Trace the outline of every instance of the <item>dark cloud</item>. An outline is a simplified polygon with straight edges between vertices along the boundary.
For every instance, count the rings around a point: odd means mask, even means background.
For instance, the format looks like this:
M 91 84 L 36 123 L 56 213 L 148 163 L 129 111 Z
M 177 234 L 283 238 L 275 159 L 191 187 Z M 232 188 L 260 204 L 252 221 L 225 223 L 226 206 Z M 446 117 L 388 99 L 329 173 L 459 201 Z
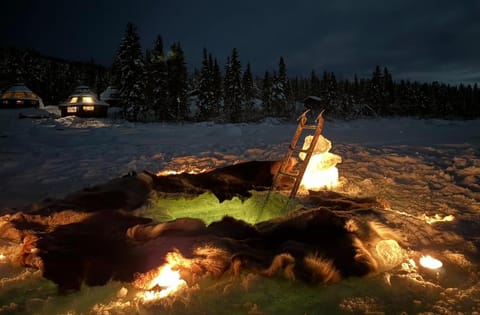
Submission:
M 0 11 L 5 18 L 0 21 L 1 42 L 3 46 L 11 45 L 34 48 L 48 55 L 81 60 L 93 59 L 104 64 L 111 64 L 128 20 L 138 26 L 143 48 L 151 48 L 158 33 L 163 36 L 166 48 L 176 40 L 182 44 L 190 67 L 199 66 L 203 47 L 207 48 L 222 64 L 235 46 L 243 63 L 250 62 L 254 71 L 261 76 L 265 70 L 275 70 L 280 56 L 285 58 L 289 75 L 308 76 L 313 69 L 318 72 L 333 71 L 343 77 L 370 75 L 376 65 L 387 66 L 397 79 L 404 79 L 453 83 L 463 82 L 468 83 L 479 82 L 480 64 L 480 42 L 477 37 L 480 32 L 480 0 L 451 1 L 441 0 L 393 0 L 389 1 L 371 0 L 339 0 L 335 1 L 307 0 L 300 1 L 268 0 L 260 1 L 246 0 L 234 2 L 217 0 L 191 1 L 184 0 L 168 1 L 143 0 L 139 1 L 100 1 L 20 0 L 0 4 Z

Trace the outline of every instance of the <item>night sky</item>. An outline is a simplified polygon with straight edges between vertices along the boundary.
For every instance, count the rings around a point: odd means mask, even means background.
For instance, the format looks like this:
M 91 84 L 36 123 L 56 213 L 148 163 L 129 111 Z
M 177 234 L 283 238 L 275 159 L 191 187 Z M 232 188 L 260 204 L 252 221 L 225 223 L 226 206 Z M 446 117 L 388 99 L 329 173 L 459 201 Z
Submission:
M 277 70 L 279 57 L 284 56 L 289 77 L 297 76 L 308 77 L 313 69 L 320 75 L 324 70 L 332 71 L 340 78 L 352 77 L 355 73 L 362 77 L 371 75 L 375 65 L 387 66 L 393 74 L 395 80 L 406 79 L 425 82 L 438 81 L 452 84 L 480 82 L 480 0 L 362 0 L 338 0 L 334 1 L 314 0 L 241 0 L 237 1 L 219 0 L 173 0 L 169 1 L 155 0 L 57 0 L 2 0 L 0 4 L 0 46 L 32 48 L 46 55 L 65 59 L 84 61 L 92 59 L 101 64 L 110 65 L 129 21 L 137 26 L 143 49 L 152 48 L 156 35 L 161 34 L 164 40 L 165 50 L 174 42 L 179 42 L 184 50 L 188 66 L 199 68 L 204 47 L 220 61 L 221 67 L 234 46 L 238 49 L 243 66 L 249 61 L 254 73 L 263 77 L 264 70 Z

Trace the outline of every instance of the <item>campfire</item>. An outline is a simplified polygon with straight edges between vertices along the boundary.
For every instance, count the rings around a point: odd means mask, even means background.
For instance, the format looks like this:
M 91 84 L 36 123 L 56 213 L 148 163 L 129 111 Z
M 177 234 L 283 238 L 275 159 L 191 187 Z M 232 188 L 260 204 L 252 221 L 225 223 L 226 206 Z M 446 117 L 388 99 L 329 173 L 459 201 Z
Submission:
M 188 260 L 183 257 L 179 252 L 169 252 L 166 257 L 166 263 L 146 274 L 138 275 L 133 284 L 138 288 L 144 290 L 144 291 L 137 294 L 137 297 L 145 301 L 154 301 L 171 295 L 187 285 L 186 281 L 181 278 L 179 267 L 182 265 L 189 264 Z

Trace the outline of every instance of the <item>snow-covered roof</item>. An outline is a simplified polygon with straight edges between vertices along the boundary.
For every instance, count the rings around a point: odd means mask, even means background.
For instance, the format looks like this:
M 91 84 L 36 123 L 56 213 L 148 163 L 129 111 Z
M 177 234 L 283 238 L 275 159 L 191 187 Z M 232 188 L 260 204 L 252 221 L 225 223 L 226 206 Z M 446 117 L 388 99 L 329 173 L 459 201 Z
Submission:
M 94 92 L 90 90 L 88 86 L 77 86 L 74 91 L 67 99 L 64 103 L 59 104 L 59 106 L 80 105 L 95 105 L 108 106 L 110 105 L 102 100 L 99 100 Z
M 27 87 L 23 84 L 16 84 L 7 89 L 2 95 L 1 99 L 23 99 L 38 100 L 40 99 L 38 95 L 37 95 L 33 92 Z
M 118 100 L 121 98 L 119 89 L 114 86 L 108 86 L 100 95 L 100 99 L 105 101 L 112 100 Z
M 88 86 L 84 85 L 80 85 L 75 88 L 74 93 L 90 92 L 93 93 Z

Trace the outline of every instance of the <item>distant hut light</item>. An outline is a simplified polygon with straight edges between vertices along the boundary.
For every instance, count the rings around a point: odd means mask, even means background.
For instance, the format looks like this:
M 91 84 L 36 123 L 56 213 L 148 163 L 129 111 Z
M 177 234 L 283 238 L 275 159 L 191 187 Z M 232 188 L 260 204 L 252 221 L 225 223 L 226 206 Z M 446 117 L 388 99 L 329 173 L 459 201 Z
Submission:
M 12 86 L 4 92 L 1 96 L 1 102 L 2 108 L 16 108 L 37 107 L 44 106 L 40 98 L 23 84 L 17 84 Z
M 93 98 L 90 96 L 85 96 L 83 97 L 82 98 L 82 102 L 85 103 L 89 104 L 93 104 L 94 102 Z
M 70 115 L 74 115 L 82 117 L 107 117 L 108 109 L 109 104 L 103 101 L 97 99 L 96 94 L 90 90 L 89 90 L 88 86 L 80 86 L 75 89 L 73 94 L 69 96 L 69 97 L 65 103 L 59 104 L 59 108 L 61 111 L 61 116 L 64 117 Z

